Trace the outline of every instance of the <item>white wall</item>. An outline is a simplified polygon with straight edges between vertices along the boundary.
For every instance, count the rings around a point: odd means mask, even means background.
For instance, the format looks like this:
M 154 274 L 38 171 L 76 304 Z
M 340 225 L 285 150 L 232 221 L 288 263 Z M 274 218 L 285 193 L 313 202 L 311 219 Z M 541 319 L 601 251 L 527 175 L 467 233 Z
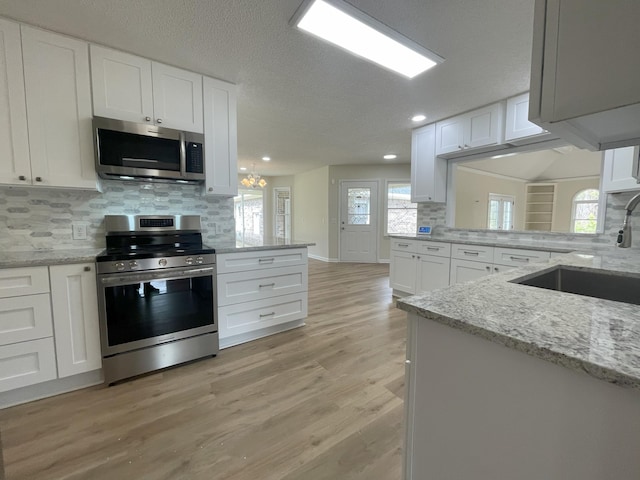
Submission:
M 317 245 L 309 247 L 309 256 L 325 260 L 329 260 L 328 219 L 329 191 L 328 187 L 329 179 L 329 166 L 321 168 L 300 174 L 295 175 L 292 190 L 292 227 L 296 240 L 311 241 Z

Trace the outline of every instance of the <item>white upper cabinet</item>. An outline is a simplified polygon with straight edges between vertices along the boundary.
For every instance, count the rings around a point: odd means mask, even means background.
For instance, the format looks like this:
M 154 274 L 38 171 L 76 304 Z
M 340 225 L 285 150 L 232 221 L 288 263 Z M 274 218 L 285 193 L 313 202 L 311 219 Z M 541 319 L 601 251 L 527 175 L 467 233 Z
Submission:
M 87 43 L 64 36 L 22 25 L 22 41 L 32 184 L 59 187 L 96 189 L 96 181 L 91 124 L 92 116 L 88 50 Z
M 152 65 L 153 81 L 153 98 L 155 122 L 171 128 L 193 132 L 203 133 L 203 103 L 202 76 L 198 74 L 162 64 L 153 61 Z
M 20 28 L 18 24 L 0 19 L 0 183 L 11 184 L 30 183 L 31 172 L 29 162 L 29 150 L 25 96 Z M 25 180 L 20 180 L 21 176 Z
M 94 115 L 141 123 L 146 122 L 180 130 L 203 133 L 203 113 L 202 76 L 198 74 L 159 63 L 137 56 L 91 44 L 91 60 Z
M 205 150 L 205 194 L 235 196 L 238 190 L 237 173 L 237 129 L 236 106 L 236 86 L 211 78 L 204 77 L 203 82 Z
M 153 121 L 153 101 L 151 61 L 137 56 L 94 45 L 90 45 L 94 116 L 112 118 L 139 123 Z
M 634 190 L 640 190 L 640 185 L 637 180 L 640 172 L 638 170 L 639 151 L 640 147 L 625 147 L 606 151 L 604 154 L 603 168 L 601 178 L 601 191 L 610 193 Z
M 412 202 L 446 202 L 447 169 L 447 160 L 436 157 L 435 149 L 436 125 L 432 124 L 413 130 L 412 135 L 411 174 L 411 198 Z
M 505 142 L 516 144 L 542 135 L 547 133 L 543 128 L 529 121 L 528 117 L 529 109 L 529 92 L 507 99 L 506 110 L 505 133 Z
M 535 8 L 531 84 L 531 102 L 529 116 L 531 120 L 575 145 L 600 150 L 640 144 L 640 64 L 637 60 L 637 50 L 640 43 L 640 29 L 637 22 L 640 17 L 640 3 L 636 0 L 536 0 Z
M 503 144 L 504 126 L 504 103 L 500 102 L 436 123 L 436 155 L 448 157 L 461 156 L 468 154 L 477 153 L 484 148 L 493 149 Z

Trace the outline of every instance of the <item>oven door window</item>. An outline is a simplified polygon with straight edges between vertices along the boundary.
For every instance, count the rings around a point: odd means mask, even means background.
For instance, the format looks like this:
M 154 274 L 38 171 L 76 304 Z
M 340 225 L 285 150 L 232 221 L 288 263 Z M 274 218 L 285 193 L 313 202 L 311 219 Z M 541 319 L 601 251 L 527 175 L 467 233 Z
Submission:
M 106 326 L 109 347 L 152 338 L 214 324 L 213 278 L 210 274 L 206 276 L 155 280 L 144 282 L 105 287 Z

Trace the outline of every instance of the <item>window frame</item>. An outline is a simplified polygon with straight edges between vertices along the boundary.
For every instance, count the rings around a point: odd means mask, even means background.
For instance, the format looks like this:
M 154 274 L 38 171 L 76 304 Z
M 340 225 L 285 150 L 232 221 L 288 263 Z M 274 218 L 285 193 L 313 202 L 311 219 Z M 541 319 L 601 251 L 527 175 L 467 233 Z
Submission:
M 603 195 L 600 189 L 591 187 L 592 188 L 585 188 L 578 191 L 573 195 L 571 202 L 571 213 L 570 234 L 582 234 L 593 235 L 599 233 L 600 220 L 601 214 L 601 200 Z M 595 204 L 597 208 L 597 212 L 595 221 L 596 225 L 595 231 L 591 232 L 575 232 L 576 213 L 578 204 Z M 598 200 L 576 200 L 576 197 L 585 192 L 592 190 L 598 192 Z M 578 219 L 581 220 L 589 220 L 587 219 Z
M 389 233 L 388 228 L 389 211 L 388 198 L 389 190 L 389 186 L 395 184 L 404 184 L 408 185 L 411 190 L 412 187 L 410 179 L 385 179 L 385 186 L 383 204 L 383 209 L 384 213 L 383 217 L 383 236 L 394 236 L 392 235 L 405 236 L 409 234 L 403 233 Z M 417 220 L 418 202 L 410 202 L 415 204 L 416 216 L 416 224 L 414 228 L 413 235 L 417 234 L 418 218 Z

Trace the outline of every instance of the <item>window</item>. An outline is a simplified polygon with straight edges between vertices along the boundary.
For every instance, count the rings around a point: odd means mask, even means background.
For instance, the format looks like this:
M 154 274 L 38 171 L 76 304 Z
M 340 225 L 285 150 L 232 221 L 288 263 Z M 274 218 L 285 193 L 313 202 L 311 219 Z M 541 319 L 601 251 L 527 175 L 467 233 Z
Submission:
M 236 241 L 243 243 L 258 243 L 262 241 L 263 235 L 263 192 L 261 189 L 251 190 L 244 190 L 240 189 L 237 197 L 234 198 L 234 213 L 236 229 Z
M 274 221 L 274 237 L 287 240 L 291 240 L 291 191 L 290 187 L 276 187 L 273 189 Z
M 487 228 L 493 230 L 513 230 L 513 225 L 514 209 L 515 197 L 510 195 L 505 195 L 490 193 L 489 195 L 488 210 L 488 219 Z
M 387 181 L 386 211 L 385 234 L 415 235 L 417 228 L 417 204 L 411 201 L 411 185 L 409 181 Z
M 599 191 L 595 189 L 586 189 L 579 192 L 573 197 L 572 208 L 572 213 L 571 232 L 576 233 L 596 233 L 598 213 Z

